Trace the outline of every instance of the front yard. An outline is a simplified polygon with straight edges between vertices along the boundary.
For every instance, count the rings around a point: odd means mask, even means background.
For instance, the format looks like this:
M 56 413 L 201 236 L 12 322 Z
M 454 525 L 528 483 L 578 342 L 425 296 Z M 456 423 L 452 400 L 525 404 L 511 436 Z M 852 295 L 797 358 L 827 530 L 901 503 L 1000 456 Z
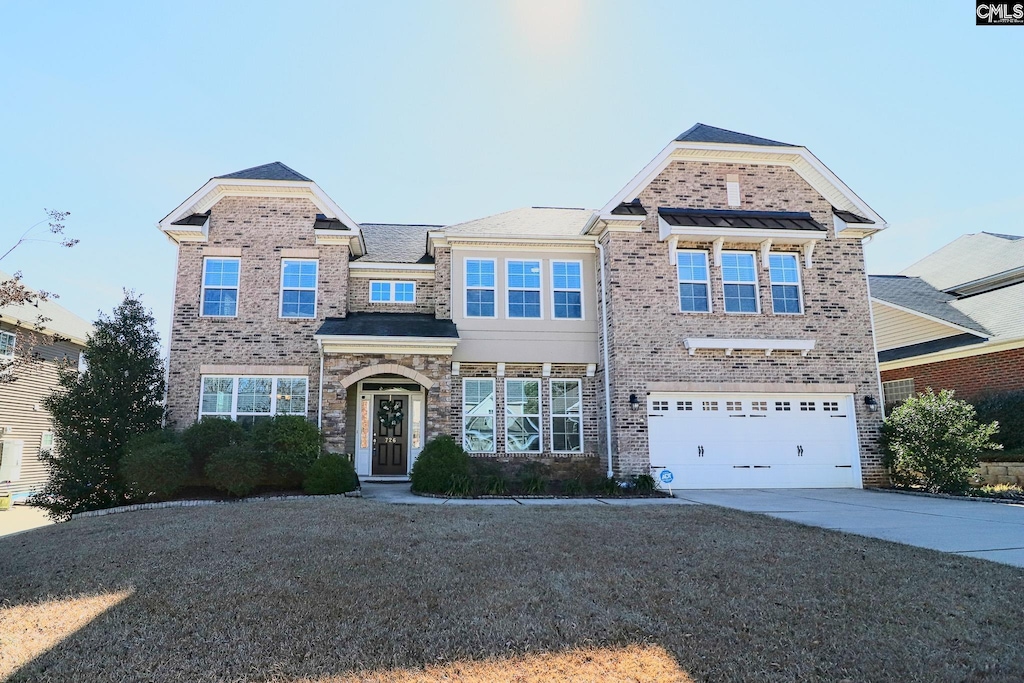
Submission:
M 80 520 L 0 540 L 0 677 L 18 681 L 293 681 L 536 680 L 889 681 L 999 681 L 1024 679 L 1023 570 L 709 507 L 548 507 L 400 506 L 350 498 L 147 511 Z

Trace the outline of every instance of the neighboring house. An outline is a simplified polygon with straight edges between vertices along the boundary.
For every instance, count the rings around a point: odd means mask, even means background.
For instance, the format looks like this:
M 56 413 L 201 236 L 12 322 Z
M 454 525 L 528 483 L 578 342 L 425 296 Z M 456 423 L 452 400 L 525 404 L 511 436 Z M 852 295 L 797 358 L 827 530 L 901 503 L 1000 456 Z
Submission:
M 14 373 L 14 380 L 0 383 L 0 491 L 13 493 L 15 500 L 23 499 L 42 486 L 48 476 L 45 467 L 39 458 L 41 452 L 54 448 L 51 417 L 41 404 L 57 385 L 58 362 L 67 362 L 80 368 L 87 336 L 92 332 L 92 325 L 51 299 L 33 304 L 16 304 L 0 307 L 0 358 L 9 361 L 17 355 L 38 354 L 39 362 L 16 365 L 6 371 Z M 8 280 L 11 276 L 0 271 L 0 281 Z M 37 329 L 40 316 L 48 319 Z
M 889 406 L 928 388 L 955 390 L 960 398 L 974 399 L 990 393 L 1024 389 L 1024 237 L 983 232 L 961 237 L 895 275 L 870 276 L 870 284 L 877 350 L 886 402 Z
M 763 487 L 850 486 L 887 483 L 877 446 L 879 390 L 861 239 L 885 227 L 881 218 L 805 148 L 698 124 L 676 139 L 600 210 L 526 207 L 452 226 L 356 223 L 310 179 L 277 162 L 213 178 L 158 224 L 179 249 L 169 364 L 168 417 L 180 428 L 208 415 L 250 422 L 274 413 L 301 414 L 321 425 L 329 451 L 351 453 L 362 478 L 404 478 L 427 439 L 450 433 L 475 457 L 569 463 L 622 476 L 653 471 L 674 487 Z

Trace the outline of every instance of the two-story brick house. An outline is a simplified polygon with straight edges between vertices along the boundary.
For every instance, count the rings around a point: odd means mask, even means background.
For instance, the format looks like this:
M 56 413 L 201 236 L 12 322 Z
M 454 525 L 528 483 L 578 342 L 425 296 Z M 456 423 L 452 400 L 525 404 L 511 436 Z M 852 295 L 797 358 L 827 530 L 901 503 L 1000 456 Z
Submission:
M 404 477 L 427 439 L 450 433 L 476 457 L 574 462 L 619 475 L 655 471 L 674 487 L 856 486 L 886 482 L 875 442 L 882 414 L 861 239 L 885 227 L 883 220 L 806 149 L 698 124 L 675 140 L 601 209 L 525 208 L 449 226 L 356 223 L 312 181 L 278 162 L 212 179 L 159 223 L 179 248 L 168 388 L 168 417 L 179 427 L 209 415 L 249 421 L 275 413 L 302 414 L 322 426 L 329 450 L 352 454 L 361 477 Z

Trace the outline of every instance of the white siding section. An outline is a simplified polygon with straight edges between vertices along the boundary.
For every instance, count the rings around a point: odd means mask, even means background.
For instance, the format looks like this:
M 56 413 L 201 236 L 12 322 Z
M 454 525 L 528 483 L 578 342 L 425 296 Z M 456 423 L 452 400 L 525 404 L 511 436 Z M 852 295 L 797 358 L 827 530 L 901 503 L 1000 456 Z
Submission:
M 872 300 L 877 350 L 882 351 L 935 340 L 962 334 L 961 330 L 887 306 Z

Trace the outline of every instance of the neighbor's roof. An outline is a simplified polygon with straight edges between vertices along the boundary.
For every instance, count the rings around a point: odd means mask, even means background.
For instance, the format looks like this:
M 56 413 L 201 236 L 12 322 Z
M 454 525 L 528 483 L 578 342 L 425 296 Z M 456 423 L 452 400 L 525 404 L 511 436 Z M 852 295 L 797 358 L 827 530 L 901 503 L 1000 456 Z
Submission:
M 427 232 L 443 227 L 439 225 L 420 225 L 398 224 L 364 223 L 360 225 L 367 250 L 366 255 L 360 258 L 361 261 L 387 263 L 433 263 L 433 258 L 426 254 Z
M 459 338 L 456 326 L 451 320 L 439 320 L 434 315 L 422 313 L 397 313 L 353 312 L 344 318 L 327 318 L 316 333 L 317 336 L 359 336 Z
M 0 307 L 0 319 L 20 327 L 34 329 L 39 316 L 51 319 L 44 324 L 43 332 L 66 337 L 77 344 L 84 345 L 87 338 L 93 331 L 92 324 L 57 303 L 52 298 L 32 305 L 16 304 Z M 0 281 L 10 280 L 12 276 L 0 270 Z
M 901 275 L 918 276 L 939 290 L 952 289 L 959 285 L 1024 266 L 1024 240 L 1016 236 L 980 232 L 962 236 L 901 271 Z
M 216 176 L 214 178 L 229 179 L 268 180 L 311 182 L 311 179 L 297 172 L 280 162 L 270 163 L 245 169 L 224 175 Z
M 790 144 L 715 127 L 700 123 L 698 123 L 674 139 L 679 142 L 697 142 L 752 145 L 792 147 L 797 146 Z
M 874 275 L 869 277 L 870 294 L 873 298 L 921 313 L 946 322 L 984 334 L 989 334 L 988 330 L 959 309 L 953 306 L 956 297 L 936 289 L 920 278 L 900 275 Z
M 1024 339 L 1024 282 L 1004 287 L 980 294 L 964 297 L 955 301 L 951 305 L 984 326 L 991 334 L 990 341 L 994 343 L 1019 339 Z
M 579 236 L 594 213 L 592 210 L 576 208 L 538 207 L 526 207 L 508 211 L 483 218 L 447 226 L 441 229 L 447 236 L 487 236 L 564 237 Z

